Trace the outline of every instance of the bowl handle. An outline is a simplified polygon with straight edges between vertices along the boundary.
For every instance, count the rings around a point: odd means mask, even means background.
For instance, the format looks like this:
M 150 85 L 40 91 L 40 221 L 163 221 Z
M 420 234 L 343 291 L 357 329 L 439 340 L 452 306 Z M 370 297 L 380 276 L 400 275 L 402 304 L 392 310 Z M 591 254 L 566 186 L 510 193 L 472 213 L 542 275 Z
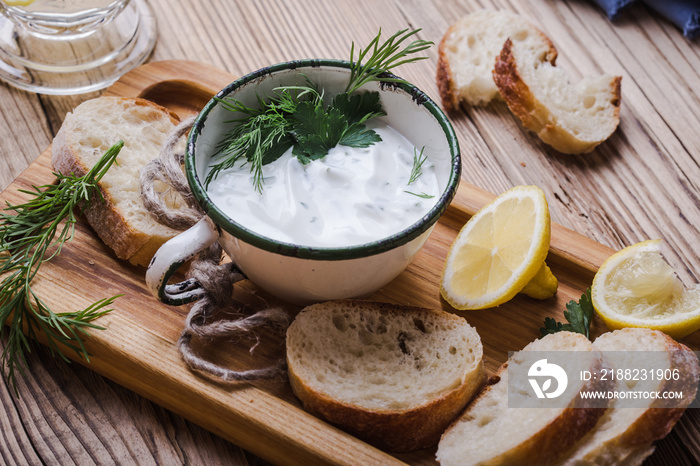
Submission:
M 182 282 L 168 285 L 168 281 L 182 265 L 219 239 L 220 233 L 219 228 L 205 215 L 201 220 L 187 230 L 172 238 L 163 244 L 152 258 L 146 273 L 146 284 L 151 293 L 161 301 L 170 305 L 182 305 L 196 300 L 203 296 L 205 291 L 195 279 L 188 279 Z

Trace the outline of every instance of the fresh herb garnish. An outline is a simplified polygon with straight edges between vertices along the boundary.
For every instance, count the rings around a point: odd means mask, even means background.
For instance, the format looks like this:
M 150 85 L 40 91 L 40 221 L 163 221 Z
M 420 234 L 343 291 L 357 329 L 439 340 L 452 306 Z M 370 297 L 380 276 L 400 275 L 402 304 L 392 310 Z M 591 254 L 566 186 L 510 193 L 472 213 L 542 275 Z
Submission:
M 242 113 L 247 116 L 235 121 L 236 125 L 227 134 L 220 148 L 220 154 L 226 157 L 223 161 L 213 166 L 207 176 L 205 182 L 207 186 L 221 171 L 232 167 L 241 159 L 250 163 L 256 189 L 261 191 L 263 181 L 262 166 L 275 160 L 293 145 L 293 141 L 289 136 L 292 126 L 292 122 L 288 115 L 293 114 L 299 100 L 307 91 L 298 91 L 293 94 L 292 89 L 279 89 L 274 97 L 266 103 L 259 99 L 260 108 L 254 109 L 246 106 L 237 100 L 229 99 L 220 100 L 222 107 L 230 111 Z
M 345 91 L 333 97 L 329 104 L 324 103 L 323 92 L 310 82 L 305 86 L 290 86 L 277 88 L 266 99 L 258 96 L 258 108 L 253 109 L 234 99 L 225 98 L 220 101 L 225 109 L 243 114 L 242 118 L 232 121 L 236 125 L 226 134 L 217 157 L 224 159 L 212 166 L 205 180 L 205 187 L 224 170 L 232 167 L 238 162 L 249 163 L 254 185 L 258 192 L 262 192 L 263 182 L 262 166 L 274 161 L 293 146 L 292 154 L 304 164 L 324 157 L 336 145 L 364 148 L 382 140 L 378 134 L 364 125 L 370 119 L 385 115 L 378 92 L 355 93 L 360 87 L 371 81 L 388 82 L 406 82 L 400 78 L 383 75 L 397 66 L 428 58 L 408 56 L 429 48 L 433 43 L 425 40 L 414 40 L 402 49 L 401 44 L 421 30 L 412 31 L 401 30 L 380 45 L 381 30 L 365 49 L 359 50 L 358 59 L 354 60 L 354 42 L 351 49 L 351 76 Z
M 55 314 L 35 292 L 31 285 L 41 265 L 60 253 L 62 246 L 73 238 L 77 219 L 75 208 L 89 202 L 91 198 L 103 199 L 97 184 L 114 162 L 123 145 L 121 140 L 109 149 L 92 169 L 83 177 L 67 176 L 56 173 L 57 183 L 19 191 L 34 197 L 23 204 L 13 205 L 7 202 L 7 206 L 0 214 L 0 277 L 0 337 L 7 335 L 7 342 L 1 357 L 3 372 L 16 388 L 15 369 L 23 373 L 22 365 L 26 365 L 25 352 L 30 351 L 30 343 L 26 336 L 36 339 L 37 330 L 44 333 L 51 352 L 67 360 L 57 345 L 62 344 L 88 359 L 81 335 L 88 335 L 87 328 L 103 329 L 91 322 L 110 311 L 106 309 L 118 296 L 101 300 L 81 311 Z
M 432 46 L 434 42 L 417 39 L 407 45 L 404 49 L 400 50 L 400 46 L 405 40 L 418 33 L 421 29 L 408 32 L 408 28 L 397 32 L 381 45 L 379 43 L 381 32 L 371 41 L 365 49 L 360 49 L 357 60 L 354 60 L 354 42 L 352 43 L 350 59 L 351 65 L 351 77 L 346 89 L 346 93 L 352 93 L 365 84 L 372 81 L 391 82 L 406 82 L 402 79 L 385 77 L 381 75 L 403 64 L 411 63 L 428 57 L 408 57 L 408 56 L 425 50 Z M 370 51 L 372 52 L 366 62 L 362 62 Z
M 569 331 L 584 334 L 587 338 L 591 338 L 589 332 L 592 319 L 594 314 L 594 310 L 591 299 L 591 290 L 590 286 L 581 297 L 578 303 L 573 300 L 566 304 L 566 311 L 564 311 L 564 316 L 569 323 L 563 324 L 550 317 L 545 318 L 544 327 L 540 328 L 541 337 L 562 331 Z
M 324 157 L 330 149 L 339 144 L 350 147 L 364 148 L 382 140 L 375 131 L 364 128 L 364 123 L 369 119 L 384 115 L 377 91 L 359 94 L 351 95 L 343 93 L 335 96 L 328 107 L 324 108 L 320 97 L 312 101 L 306 101 L 300 102 L 293 115 L 293 129 L 292 133 L 295 140 L 293 153 L 304 164 Z
M 420 154 L 417 153 L 417 150 L 414 146 L 414 153 L 413 164 L 409 180 L 407 184 L 410 185 L 418 179 L 422 173 L 422 169 L 423 165 L 427 159 L 427 155 L 424 155 L 424 151 L 425 147 L 421 148 Z
M 426 193 L 420 193 L 420 194 L 409 191 L 403 191 L 408 194 L 409 194 L 425 199 L 430 199 L 434 197 L 433 195 L 430 195 Z
M 425 146 L 421 150 L 419 154 L 414 146 L 414 153 L 413 164 L 412 168 L 407 185 L 414 183 L 422 174 L 422 168 L 427 159 L 427 155 L 424 155 Z M 425 199 L 430 199 L 435 197 L 424 192 L 419 194 L 406 190 L 403 192 Z

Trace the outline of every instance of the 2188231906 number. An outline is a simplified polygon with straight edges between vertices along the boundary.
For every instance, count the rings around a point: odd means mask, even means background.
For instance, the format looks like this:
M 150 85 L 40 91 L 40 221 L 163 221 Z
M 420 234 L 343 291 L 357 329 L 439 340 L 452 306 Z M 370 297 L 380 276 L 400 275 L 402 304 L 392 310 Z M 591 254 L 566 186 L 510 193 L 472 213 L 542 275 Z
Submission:
M 680 376 L 680 372 L 679 369 L 664 369 L 658 368 L 648 369 L 644 368 L 624 369 L 619 368 L 617 369 L 601 369 L 600 380 L 626 380 L 624 381 L 638 380 L 642 381 L 649 380 L 679 380 Z

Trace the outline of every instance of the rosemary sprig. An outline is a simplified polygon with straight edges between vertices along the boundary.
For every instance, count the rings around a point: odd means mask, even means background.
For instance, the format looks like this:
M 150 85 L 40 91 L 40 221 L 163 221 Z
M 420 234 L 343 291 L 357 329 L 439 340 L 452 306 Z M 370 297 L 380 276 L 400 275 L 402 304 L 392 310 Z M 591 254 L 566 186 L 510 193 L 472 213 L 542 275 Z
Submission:
M 32 283 L 41 265 L 59 254 L 64 244 L 74 237 L 76 219 L 76 207 L 84 207 L 93 199 L 103 199 L 97 184 L 112 165 L 123 146 L 123 141 L 111 147 L 87 174 L 81 177 L 63 175 L 56 173 L 57 183 L 19 191 L 34 196 L 24 204 L 13 205 L 7 202 L 7 206 L 0 214 L 0 328 L 0 337 L 7 337 L 7 342 L 0 358 L 4 376 L 16 387 L 16 369 L 23 375 L 23 367 L 27 364 L 25 354 L 31 351 L 29 338 L 36 339 L 37 332 L 43 332 L 52 353 L 68 360 L 57 345 L 62 344 L 89 360 L 82 338 L 89 328 L 103 329 L 91 322 L 111 310 L 106 309 L 118 296 L 101 300 L 81 311 L 60 313 L 54 313 L 32 288 Z
M 212 166 L 205 180 L 205 187 L 224 170 L 231 168 L 238 162 L 249 163 L 255 189 L 262 193 L 263 181 L 262 166 L 275 160 L 291 147 L 293 155 L 305 164 L 323 157 L 336 145 L 344 145 L 350 147 L 367 147 L 382 140 L 378 134 L 364 125 L 369 119 L 384 115 L 378 92 L 354 93 L 362 86 L 370 81 L 391 82 L 405 82 L 397 77 L 382 76 L 388 71 L 400 65 L 427 58 L 410 56 L 431 46 L 432 42 L 416 39 L 401 49 L 403 42 L 418 33 L 420 29 L 410 32 L 406 29 L 398 32 L 380 45 L 381 30 L 365 49 L 361 49 L 355 62 L 354 57 L 354 42 L 351 48 L 351 75 L 345 91 L 334 96 L 328 106 L 324 103 L 323 92 L 307 79 L 307 86 L 292 86 L 277 88 L 266 99 L 258 96 L 258 108 L 250 108 L 236 100 L 224 98 L 219 101 L 225 109 L 242 114 L 241 118 L 229 122 L 235 125 L 225 136 L 216 158 L 221 160 Z

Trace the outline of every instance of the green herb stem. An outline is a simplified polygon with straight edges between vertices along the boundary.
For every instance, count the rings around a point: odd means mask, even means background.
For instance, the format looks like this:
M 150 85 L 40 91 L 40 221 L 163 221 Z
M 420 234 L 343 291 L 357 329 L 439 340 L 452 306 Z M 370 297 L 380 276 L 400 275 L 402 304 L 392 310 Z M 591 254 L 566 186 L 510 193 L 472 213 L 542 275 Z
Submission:
M 56 173 L 57 183 L 40 186 L 33 186 L 33 190 L 19 190 L 33 197 L 23 204 L 14 205 L 7 202 L 7 206 L 0 214 L 0 322 L 9 324 L 1 327 L 0 336 L 7 336 L 7 342 L 0 358 L 4 374 L 16 389 L 16 369 L 22 374 L 26 359 L 25 354 L 30 351 L 30 339 L 36 339 L 37 333 L 42 332 L 52 353 L 66 359 L 58 345 L 62 344 L 88 359 L 88 355 L 82 339 L 89 328 L 102 329 L 91 321 L 111 311 L 107 308 L 118 296 L 101 300 L 81 311 L 55 314 L 33 290 L 32 283 L 42 264 L 50 260 L 61 252 L 63 245 L 74 237 L 76 219 L 75 208 L 82 208 L 95 199 L 103 199 L 98 183 L 115 161 L 124 143 L 120 141 L 107 151 L 89 172 L 81 177 Z
M 431 199 L 435 197 L 434 195 L 431 195 L 424 192 L 420 193 L 421 194 L 408 191 L 406 189 L 405 193 L 424 199 Z
M 367 46 L 359 51 L 357 60 L 354 59 L 354 52 L 355 48 L 354 41 L 351 47 L 351 77 L 346 89 L 346 93 L 352 93 L 370 81 L 393 82 L 406 82 L 401 79 L 379 76 L 399 66 L 428 58 L 424 56 L 407 58 L 409 56 L 427 49 L 434 43 L 420 39 L 414 40 L 401 50 L 400 49 L 402 43 L 422 30 L 420 28 L 412 31 L 405 29 L 397 32 L 380 45 L 381 30 Z M 364 63 L 363 61 L 370 51 L 372 52 Z
M 424 151 L 425 147 L 421 148 L 420 154 L 414 146 L 414 153 L 413 164 L 408 183 L 407 184 L 409 185 L 415 182 L 421 176 L 422 172 L 422 168 L 427 159 L 427 155 L 424 155 Z
M 562 331 L 569 331 L 582 334 L 590 339 L 590 326 L 595 312 L 592 304 L 591 295 L 591 288 L 589 287 L 582 295 L 578 302 L 571 300 L 566 305 L 566 309 L 564 312 L 564 316 L 568 323 L 564 324 L 550 317 L 545 318 L 544 327 L 540 328 L 541 338 L 549 334 L 556 333 Z

